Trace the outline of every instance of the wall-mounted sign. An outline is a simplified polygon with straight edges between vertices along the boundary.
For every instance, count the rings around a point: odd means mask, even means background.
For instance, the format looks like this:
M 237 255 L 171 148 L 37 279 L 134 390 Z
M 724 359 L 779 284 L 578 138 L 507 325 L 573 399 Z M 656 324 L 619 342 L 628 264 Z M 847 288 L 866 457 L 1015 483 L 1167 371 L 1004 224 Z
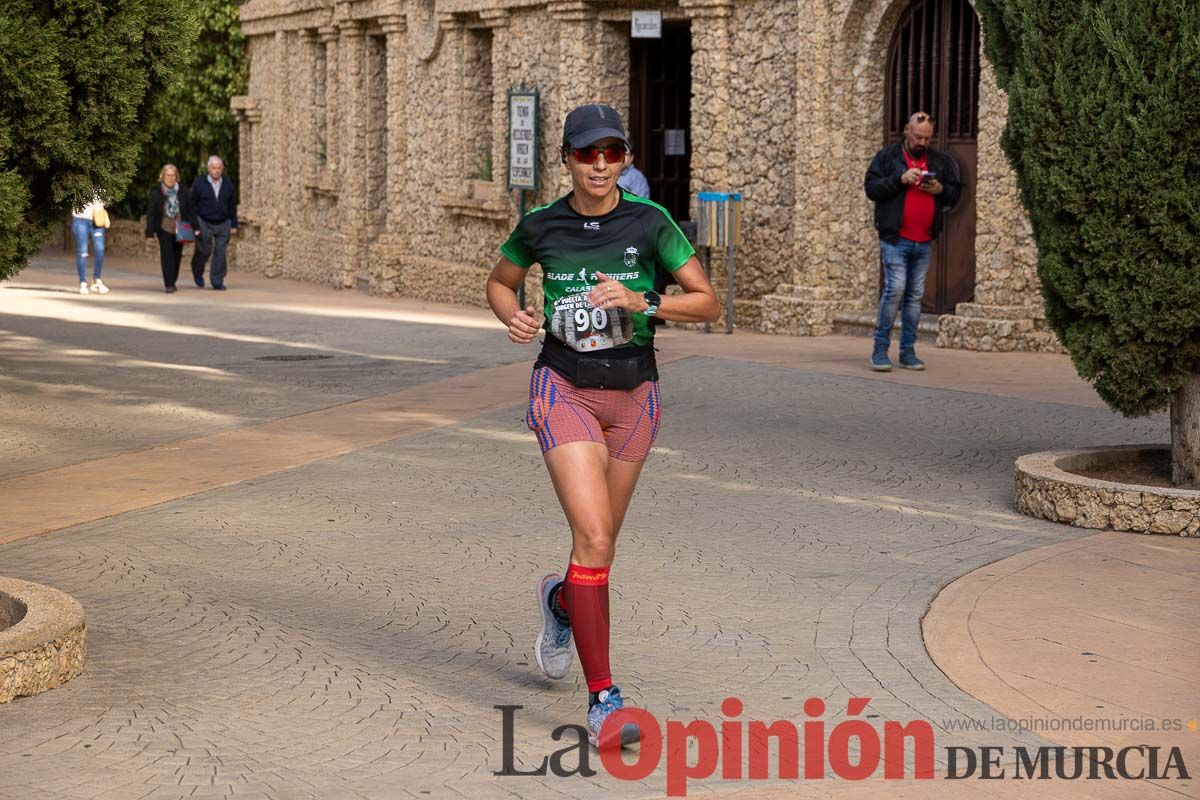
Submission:
M 668 156 L 681 156 L 686 155 L 686 133 L 685 129 L 666 129 L 664 132 L 664 154 Z
M 631 38 L 649 38 L 662 39 L 662 13 L 658 10 L 652 11 L 632 11 Z
M 537 89 L 511 89 L 508 94 L 509 120 L 509 139 L 508 188 L 534 191 L 538 190 L 539 168 L 539 142 L 538 131 L 539 97 Z

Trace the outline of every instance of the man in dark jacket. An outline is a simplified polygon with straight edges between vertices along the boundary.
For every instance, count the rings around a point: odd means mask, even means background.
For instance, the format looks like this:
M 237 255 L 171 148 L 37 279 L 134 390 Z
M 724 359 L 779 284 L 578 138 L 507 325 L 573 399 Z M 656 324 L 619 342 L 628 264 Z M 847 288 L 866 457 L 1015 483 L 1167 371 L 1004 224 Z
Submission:
M 914 352 L 926 276 L 930 262 L 931 244 L 940 232 L 944 212 L 956 204 L 961 192 L 958 166 L 950 156 L 929 147 L 934 131 L 934 119 L 926 113 L 918 112 L 910 117 L 905 127 L 903 140 L 879 150 L 869 166 L 864 183 L 865 193 L 875 204 L 874 218 L 880 241 L 884 283 L 875 331 L 871 366 L 875 371 L 890 371 L 892 367 L 888 354 L 891 333 L 897 313 L 902 306 L 899 363 L 904 368 L 920 370 L 926 367 Z
M 238 225 L 236 190 L 231 180 L 223 177 L 224 161 L 217 155 L 209 157 L 207 164 L 207 173 L 198 177 L 193 184 L 191 191 L 191 204 L 197 225 L 195 247 L 191 263 L 194 280 L 198 287 L 203 287 L 205 264 L 211 253 L 212 259 L 210 274 L 211 283 L 214 290 L 225 290 L 226 252 L 231 235 L 236 234 Z

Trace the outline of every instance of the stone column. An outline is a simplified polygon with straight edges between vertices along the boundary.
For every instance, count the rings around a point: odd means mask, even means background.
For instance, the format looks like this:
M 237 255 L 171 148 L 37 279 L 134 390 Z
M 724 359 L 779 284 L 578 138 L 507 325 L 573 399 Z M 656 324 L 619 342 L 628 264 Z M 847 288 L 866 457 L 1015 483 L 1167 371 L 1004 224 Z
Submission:
M 232 97 L 230 104 L 238 124 L 239 160 L 240 169 L 239 204 L 239 218 L 244 218 L 252 222 L 257 221 L 253 217 L 257 216 L 254 212 L 256 198 L 255 185 L 255 172 L 256 160 L 254 150 L 254 127 L 261 121 L 262 113 L 259 105 L 260 99 L 248 96 Z
M 835 313 L 856 310 L 860 304 L 845 251 L 850 223 L 844 211 L 845 204 L 833 197 L 849 186 L 842 173 L 859 165 L 847 165 L 846 131 L 840 115 L 862 111 L 841 109 L 847 100 L 843 93 L 836 93 L 836 49 L 831 45 L 841 37 L 836 9 L 829 4 L 799 3 L 798 29 L 799 43 L 795 78 L 795 205 L 793 228 L 794 241 L 792 282 L 779 285 L 773 293 L 764 296 L 760 327 L 764 332 L 797 335 L 825 335 L 833 332 Z
M 337 27 L 323 26 L 317 30 L 320 41 L 325 44 L 325 111 L 324 134 L 324 163 L 322 171 L 325 184 L 322 188 L 336 195 L 337 190 L 336 179 L 338 172 L 338 153 L 341 141 L 340 128 L 340 108 L 342 104 L 339 75 L 339 44 Z
M 339 253 L 340 285 L 350 289 L 365 271 L 365 251 L 367 224 L 367 176 L 369 167 L 367 154 L 365 117 L 368 112 L 365 59 L 366 55 L 364 24 L 357 20 L 342 20 L 338 26 L 339 99 L 338 104 L 339 126 L 330 132 L 331 141 L 336 134 L 339 145 L 336 149 L 337 161 L 332 170 L 337 177 L 340 217 L 341 248 Z
M 603 51 L 598 10 L 586 0 L 551 0 L 546 9 L 558 25 L 559 52 L 558 57 L 559 70 L 555 98 L 543 97 L 546 141 L 557 144 L 560 136 L 562 120 L 570 109 L 582 104 L 600 100 L 593 86 L 593 77 L 601 73 Z M 564 170 L 557 170 L 558 187 L 550 196 L 560 196 L 571 189 L 570 175 Z M 545 175 L 547 185 L 553 180 L 553 175 Z
M 409 248 L 409 231 L 412 220 L 406 219 L 405 192 L 411 189 L 407 168 L 408 160 L 408 58 L 410 40 L 407 16 L 389 15 L 379 19 L 386 38 L 386 61 L 387 145 L 383 167 L 386 171 L 386 213 L 383 231 L 370 246 L 368 258 L 371 291 L 394 295 L 401 283 L 403 257 Z
M 703 190 L 732 191 L 739 188 L 730 172 L 730 148 L 732 144 L 731 79 L 735 66 L 732 54 L 732 25 L 733 3 L 729 0 L 680 0 L 679 6 L 689 16 L 692 48 L 692 94 L 687 147 L 690 153 L 691 195 Z M 712 281 L 722 305 L 722 314 L 715 326 L 722 329 L 730 310 L 726 307 L 727 295 L 727 275 L 724 249 L 713 249 L 712 256 Z M 738 320 L 736 275 L 734 321 Z
M 264 214 L 257 208 L 256 169 L 259 159 L 255 151 L 255 129 L 260 124 L 262 117 L 260 98 L 245 96 L 231 97 L 230 105 L 238 122 L 238 144 L 240 171 L 239 180 L 239 233 L 228 252 L 229 267 L 258 270 L 261 262 L 271 263 L 271 255 L 263 245 L 260 234 Z
M 387 138 L 388 146 L 386 156 L 387 188 L 387 211 L 385 227 L 385 235 L 397 242 L 403 230 L 400 214 L 405 183 L 402 178 L 407 160 L 407 137 L 406 120 L 407 90 L 407 22 L 404 16 L 389 16 L 380 19 L 386 37 L 387 59 Z
M 274 35 L 271 64 L 271 84 L 273 88 L 273 101 L 268 110 L 265 133 L 270 152 L 265 161 L 275 166 L 269 179 L 276 190 L 263 197 L 264 224 L 280 225 L 280 218 L 286 215 L 284 198 L 293 197 L 295 172 L 292 168 L 281 168 L 290 162 L 291 143 L 294 132 L 292 128 L 292 116 L 299 88 L 291 78 L 290 62 L 289 31 L 277 30 Z
M 692 89 L 689 150 L 693 193 L 701 189 L 730 190 L 729 160 L 730 132 L 730 75 L 734 66 L 731 54 L 731 18 L 733 11 L 733 0 L 680 0 L 679 4 L 691 20 L 692 60 Z
M 446 95 L 440 98 L 439 107 L 434 113 L 441 113 L 449 148 L 444 157 L 446 162 L 436 171 L 446 179 L 439 191 L 440 198 L 459 197 L 463 194 L 467 173 L 467 157 L 465 153 L 467 139 L 465 94 L 467 82 L 465 65 L 467 43 L 465 26 L 462 19 L 441 12 L 437 17 L 439 46 L 437 54 L 430 64 L 430 73 L 442 82 Z M 422 158 L 428 159 L 434 151 L 427 140 Z
M 508 119 L 507 92 L 511 85 L 508 57 L 511 39 L 509 30 L 510 18 L 507 10 L 481 12 L 481 18 L 492 32 L 492 71 L 491 75 L 492 93 L 492 180 L 496 187 L 505 187 L 507 180 L 509 155 L 506 124 Z
M 316 29 L 305 29 L 298 32 L 298 41 L 304 68 L 299 73 L 302 77 L 301 81 L 299 106 L 297 110 L 299 122 L 297 134 L 303 154 L 302 169 L 300 177 L 303 190 L 315 185 L 319 171 L 319 145 L 317 139 L 318 125 L 315 116 L 317 112 L 317 91 L 318 77 L 315 73 L 318 64 L 317 51 L 320 46 Z

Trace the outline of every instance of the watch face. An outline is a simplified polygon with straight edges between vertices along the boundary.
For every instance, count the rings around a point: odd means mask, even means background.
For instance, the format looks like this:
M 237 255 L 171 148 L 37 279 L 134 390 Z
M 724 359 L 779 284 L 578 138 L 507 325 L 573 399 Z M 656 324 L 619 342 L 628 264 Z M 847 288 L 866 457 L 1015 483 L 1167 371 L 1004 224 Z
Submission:
M 643 298 L 650 306 L 659 306 L 661 303 L 661 297 L 657 292 L 651 291 L 647 291 L 643 294 Z

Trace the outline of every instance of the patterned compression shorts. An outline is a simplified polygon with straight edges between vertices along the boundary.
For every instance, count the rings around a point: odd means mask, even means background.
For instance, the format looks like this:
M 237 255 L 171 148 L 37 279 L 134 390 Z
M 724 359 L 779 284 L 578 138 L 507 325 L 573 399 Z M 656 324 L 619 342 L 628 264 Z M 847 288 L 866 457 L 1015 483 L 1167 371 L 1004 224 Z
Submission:
M 580 389 L 548 366 L 534 369 L 531 380 L 530 399 L 526 422 L 535 433 L 543 453 L 559 445 L 579 441 L 592 441 L 605 444 L 611 458 L 632 462 L 645 460 L 658 434 L 661 418 L 661 398 L 658 381 L 646 381 L 633 390 L 607 389 Z

